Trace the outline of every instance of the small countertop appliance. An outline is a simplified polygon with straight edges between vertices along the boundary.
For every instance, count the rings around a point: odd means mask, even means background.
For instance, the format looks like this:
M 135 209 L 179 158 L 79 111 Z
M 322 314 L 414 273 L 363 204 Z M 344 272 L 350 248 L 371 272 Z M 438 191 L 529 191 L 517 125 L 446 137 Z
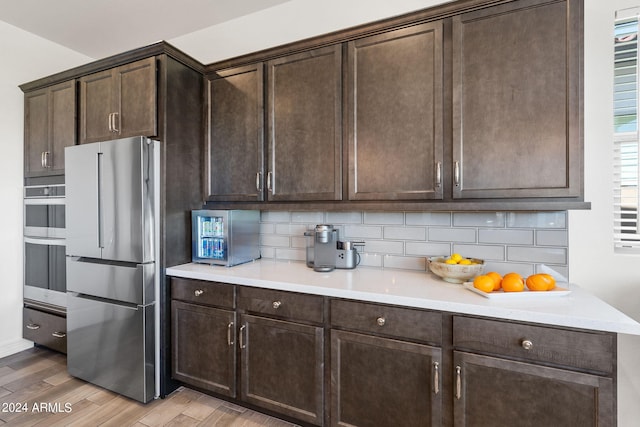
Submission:
M 303 234 L 307 237 L 306 258 L 306 262 L 307 266 L 319 272 L 329 272 L 336 268 L 341 269 L 354 269 L 360 262 L 360 256 L 356 246 L 364 246 L 364 242 L 342 241 L 339 240 L 339 230 L 328 224 L 317 224 L 314 230 L 308 230 Z

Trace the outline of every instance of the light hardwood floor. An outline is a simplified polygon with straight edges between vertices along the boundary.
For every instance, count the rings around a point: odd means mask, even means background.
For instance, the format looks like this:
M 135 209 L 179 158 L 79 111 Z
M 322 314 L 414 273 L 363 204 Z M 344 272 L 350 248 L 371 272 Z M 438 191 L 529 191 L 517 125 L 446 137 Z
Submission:
M 19 353 L 0 359 L 0 426 L 44 426 L 48 427 L 63 426 L 112 426 L 116 427 L 129 426 L 143 427 L 170 426 L 196 426 L 255 427 L 259 426 L 282 427 L 293 427 L 293 424 L 246 409 L 184 387 L 180 388 L 164 399 L 159 399 L 145 405 L 72 377 L 66 372 L 66 356 L 37 346 Z

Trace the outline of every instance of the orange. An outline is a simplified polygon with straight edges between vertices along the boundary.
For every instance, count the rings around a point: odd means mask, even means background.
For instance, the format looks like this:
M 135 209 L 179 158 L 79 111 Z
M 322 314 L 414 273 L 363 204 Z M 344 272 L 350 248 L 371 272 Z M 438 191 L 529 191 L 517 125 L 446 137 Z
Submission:
M 502 282 L 502 288 L 504 292 L 520 292 L 524 290 L 524 281 L 521 275 L 514 273 L 508 273 L 503 277 Z
M 486 275 L 480 275 L 475 278 L 473 282 L 474 287 L 484 292 L 489 293 L 494 290 L 494 280 L 490 277 Z
M 494 282 L 494 286 L 493 290 L 496 291 L 500 289 L 501 289 L 502 276 L 498 273 L 493 271 L 491 272 L 486 273 L 486 275 L 492 278 Z
M 526 285 L 529 290 L 534 291 L 547 291 L 552 290 L 555 286 L 555 279 L 551 275 L 545 274 L 535 274 L 530 276 L 526 280 Z

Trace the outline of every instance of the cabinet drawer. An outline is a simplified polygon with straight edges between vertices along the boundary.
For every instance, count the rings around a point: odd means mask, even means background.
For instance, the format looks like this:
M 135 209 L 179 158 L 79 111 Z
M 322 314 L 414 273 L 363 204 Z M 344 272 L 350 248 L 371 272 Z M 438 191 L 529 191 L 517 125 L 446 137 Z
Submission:
M 263 314 L 286 318 L 289 320 L 297 320 L 318 323 L 322 323 L 324 318 L 324 297 L 320 296 L 295 293 L 291 292 L 248 287 L 239 287 L 238 294 L 238 308 L 249 312 Z
M 512 323 L 505 321 L 454 316 L 453 323 L 453 341 L 455 349 L 478 351 L 478 352 L 566 366 L 587 370 L 593 370 L 605 373 L 612 373 L 616 356 L 616 345 L 615 334 L 605 333 L 576 331 L 543 326 L 529 325 Z
M 234 286 L 227 284 L 215 282 L 187 279 L 171 277 L 171 298 L 204 305 L 216 306 L 228 308 L 234 308 Z
M 67 349 L 66 324 L 66 318 L 61 316 L 40 311 L 29 308 L 23 308 L 23 337 L 36 343 L 61 352 L 66 353 Z
M 331 326 L 357 331 L 426 342 L 436 345 L 441 345 L 442 339 L 442 317 L 440 313 L 421 310 L 352 301 L 338 300 L 331 300 Z

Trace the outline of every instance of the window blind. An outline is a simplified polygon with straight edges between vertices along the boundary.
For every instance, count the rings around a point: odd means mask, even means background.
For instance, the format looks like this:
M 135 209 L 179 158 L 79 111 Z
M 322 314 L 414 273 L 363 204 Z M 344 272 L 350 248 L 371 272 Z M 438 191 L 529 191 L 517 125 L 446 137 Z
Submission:
M 614 159 L 614 244 L 616 251 L 640 253 L 640 228 L 638 222 L 638 216 L 640 196 L 638 191 L 639 173 L 639 165 L 638 90 L 638 10 L 627 11 L 618 15 L 615 27 L 614 52 L 614 135 L 613 153 Z

